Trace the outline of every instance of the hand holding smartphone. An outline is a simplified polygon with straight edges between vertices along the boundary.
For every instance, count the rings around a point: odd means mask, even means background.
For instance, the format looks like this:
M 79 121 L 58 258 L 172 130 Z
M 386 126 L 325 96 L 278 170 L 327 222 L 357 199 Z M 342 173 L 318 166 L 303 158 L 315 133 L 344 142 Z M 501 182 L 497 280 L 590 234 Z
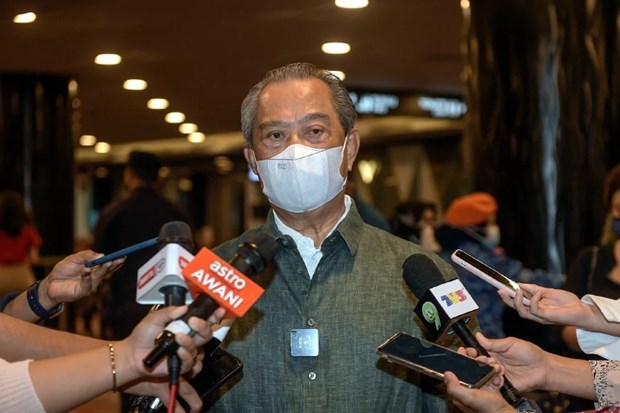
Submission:
M 461 384 L 469 388 L 479 388 L 494 375 L 494 370 L 492 366 L 478 362 L 474 359 L 426 340 L 415 337 L 401 332 L 392 336 L 377 348 L 378 355 L 387 360 L 443 381 L 445 371 L 452 371 L 457 375 Z
M 506 291 L 514 299 L 516 292 L 521 287 L 515 282 L 472 256 L 460 249 L 457 249 L 451 256 L 452 261 L 459 265 L 478 277 L 497 288 Z M 531 305 L 529 299 L 533 296 L 529 291 L 522 289 L 523 295 L 524 296 L 523 303 L 527 306 Z

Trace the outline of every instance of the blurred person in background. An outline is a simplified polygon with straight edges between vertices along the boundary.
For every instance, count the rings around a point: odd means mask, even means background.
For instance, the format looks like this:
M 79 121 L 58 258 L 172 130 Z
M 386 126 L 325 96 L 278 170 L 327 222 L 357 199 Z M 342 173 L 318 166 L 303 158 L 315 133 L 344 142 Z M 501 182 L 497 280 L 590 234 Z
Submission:
M 604 200 L 608 209 L 608 213 L 602 235 L 600 245 L 583 248 L 569 269 L 564 289 L 569 291 L 580 297 L 589 294 L 599 295 L 615 299 L 620 298 L 620 165 L 616 165 L 608 174 L 605 181 Z M 562 337 L 570 350 L 574 352 L 582 352 L 576 340 L 575 326 L 563 326 L 562 331 Z
M 422 201 L 414 201 L 401 203 L 396 206 L 394 215 L 391 220 L 392 233 L 400 237 L 419 244 L 424 248 L 437 253 L 441 250 L 441 245 L 436 241 L 435 232 L 438 220 L 437 217 L 437 209 L 434 203 Z
M 0 195 L 0 296 L 13 291 L 21 291 L 26 289 L 36 281 L 32 265 L 37 263 L 39 259 L 39 250 L 42 244 L 42 240 L 25 207 L 22 195 L 14 191 L 3 191 Z
M 160 182 L 159 175 L 163 162 L 158 156 L 145 152 L 134 151 L 130 153 L 129 158 L 123 172 L 123 184 L 127 192 L 127 196 L 105 207 L 102 211 L 95 228 L 93 249 L 104 254 L 108 254 L 134 244 L 156 237 L 164 224 L 173 221 L 182 221 L 189 224 L 189 217 L 180 207 L 164 197 L 159 191 Z M 109 282 L 102 284 L 102 307 L 103 337 L 107 339 L 119 340 L 128 336 L 139 321 L 143 319 L 150 310 L 150 306 L 138 304 L 136 300 L 137 278 L 137 270 L 158 251 L 155 246 L 128 255 L 124 265 L 110 277 Z M 122 396 L 122 411 L 129 411 L 130 401 L 127 395 Z
M 388 221 L 385 217 L 382 212 L 378 210 L 375 206 L 370 203 L 365 201 L 360 195 L 353 180 L 347 180 L 346 187 L 346 194 L 352 198 L 356 204 L 359 213 L 363 221 L 368 224 L 387 232 L 391 232 L 391 227 Z

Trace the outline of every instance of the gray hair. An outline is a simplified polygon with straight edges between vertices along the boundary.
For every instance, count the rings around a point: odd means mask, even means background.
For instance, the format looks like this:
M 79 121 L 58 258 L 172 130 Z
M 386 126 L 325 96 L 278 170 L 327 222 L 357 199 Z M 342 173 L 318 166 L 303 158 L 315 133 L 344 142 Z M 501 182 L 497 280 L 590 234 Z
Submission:
M 280 83 L 292 80 L 299 80 L 303 79 L 316 78 L 325 82 L 331 91 L 332 95 L 332 101 L 339 117 L 340 122 L 346 136 L 350 133 L 353 128 L 357 115 L 355 108 L 347 90 L 343 85 L 339 78 L 327 70 L 321 69 L 310 63 L 294 63 L 269 71 L 262 80 L 250 89 L 241 106 L 241 128 L 248 147 L 252 147 L 252 136 L 258 108 L 258 100 L 260 95 L 266 86 L 272 83 Z

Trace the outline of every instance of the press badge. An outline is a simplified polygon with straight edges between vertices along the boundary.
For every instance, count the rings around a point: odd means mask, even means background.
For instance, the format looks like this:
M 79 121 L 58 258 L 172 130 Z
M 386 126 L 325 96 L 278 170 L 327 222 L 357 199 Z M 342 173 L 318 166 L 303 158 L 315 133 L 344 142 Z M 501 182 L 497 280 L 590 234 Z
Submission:
M 292 329 L 290 342 L 291 352 L 291 356 L 296 357 L 319 356 L 319 340 L 318 329 Z

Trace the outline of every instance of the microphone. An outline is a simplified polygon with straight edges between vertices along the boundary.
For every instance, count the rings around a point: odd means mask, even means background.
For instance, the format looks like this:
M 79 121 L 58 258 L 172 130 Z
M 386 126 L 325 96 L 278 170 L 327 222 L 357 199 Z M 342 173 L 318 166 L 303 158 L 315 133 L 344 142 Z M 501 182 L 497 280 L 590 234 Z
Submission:
M 446 281 L 441 274 L 435 263 L 428 257 L 422 254 L 414 254 L 407 258 L 403 265 L 403 277 L 407 286 L 417 297 L 421 297 L 414 310 L 424 325 L 434 341 L 440 339 L 446 335 L 456 333 L 466 346 L 475 348 L 479 354 L 489 356 L 488 352 L 482 347 L 466 324 L 477 311 L 478 307 L 469 293 L 458 279 Z M 499 389 L 505 400 L 519 411 L 528 412 L 542 412 L 535 402 L 528 400 L 521 396 L 505 376 L 504 385 Z
M 183 316 L 169 324 L 156 339 L 156 346 L 143 361 L 146 367 L 152 367 L 165 355 L 175 352 L 179 347 L 173 336 L 178 332 L 184 332 L 189 335 L 196 334 L 187 323 L 192 316 L 197 316 L 204 319 L 209 317 L 219 306 L 226 308 L 227 313 L 238 317 L 242 316 L 261 295 L 264 290 L 248 278 L 263 271 L 276 254 L 278 247 L 276 240 L 266 233 L 257 233 L 240 245 L 236 253 L 228 263 L 204 247 L 196 257 L 183 271 L 184 276 L 188 280 L 190 289 L 194 293 L 198 293 L 197 298 L 190 304 L 187 312 Z
M 157 238 L 159 250 L 154 256 L 138 269 L 137 280 L 136 301 L 140 304 L 156 304 L 177 305 L 188 304 L 193 300 L 188 293 L 187 285 L 182 275 L 182 271 L 194 257 L 190 252 L 193 248 L 193 236 L 189 225 L 181 221 L 172 221 L 163 225 Z

